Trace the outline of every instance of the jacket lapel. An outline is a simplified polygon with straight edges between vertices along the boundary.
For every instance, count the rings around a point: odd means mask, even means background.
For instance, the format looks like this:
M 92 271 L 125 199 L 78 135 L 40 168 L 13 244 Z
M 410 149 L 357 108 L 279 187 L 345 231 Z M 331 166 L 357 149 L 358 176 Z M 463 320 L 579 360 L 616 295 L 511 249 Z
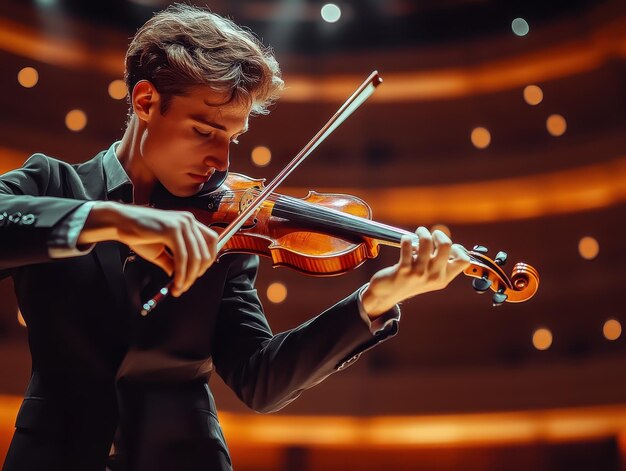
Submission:
M 115 241 L 107 241 L 96 244 L 93 253 L 103 273 L 113 297 L 118 313 L 124 313 L 128 310 L 129 298 L 123 270 L 122 253 L 123 245 Z M 106 177 L 103 165 L 104 151 L 90 160 L 80 165 L 76 169 L 84 185 L 84 197 L 89 200 L 107 200 Z

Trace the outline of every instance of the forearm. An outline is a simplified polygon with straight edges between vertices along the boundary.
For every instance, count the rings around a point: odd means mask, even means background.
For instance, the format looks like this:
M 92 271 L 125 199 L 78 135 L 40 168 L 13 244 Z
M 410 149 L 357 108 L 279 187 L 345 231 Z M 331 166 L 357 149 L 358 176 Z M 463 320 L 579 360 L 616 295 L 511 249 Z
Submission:
M 348 366 L 364 351 L 394 335 L 397 331 L 399 313 L 394 309 L 392 322 L 385 323 L 386 315 L 368 327 L 360 312 L 357 291 L 320 315 L 289 331 L 273 335 L 263 313 L 254 285 L 257 263 L 254 258 L 238 254 L 225 255 L 224 263 L 230 263 L 232 276 L 226 284 L 216 331 L 216 343 L 213 352 L 213 360 L 218 372 L 226 382 L 248 406 L 255 410 L 265 412 L 276 410 L 284 406 L 306 389 L 318 383 L 327 376 Z
M 224 380 L 249 407 L 258 412 L 269 412 L 279 410 L 297 397 L 305 390 L 315 385 L 331 374 L 339 370 L 341 364 L 352 357 L 362 344 L 374 337 L 360 317 L 355 297 L 352 296 L 322 314 L 291 330 L 273 335 L 268 331 L 262 335 L 258 332 L 252 332 L 253 338 L 241 334 L 234 337 L 224 334 L 222 339 L 237 343 L 238 349 L 237 353 L 226 347 L 215 349 L 214 358 L 218 373 Z M 226 316 L 232 316 L 233 312 L 227 312 Z M 259 324 L 255 330 L 262 328 Z

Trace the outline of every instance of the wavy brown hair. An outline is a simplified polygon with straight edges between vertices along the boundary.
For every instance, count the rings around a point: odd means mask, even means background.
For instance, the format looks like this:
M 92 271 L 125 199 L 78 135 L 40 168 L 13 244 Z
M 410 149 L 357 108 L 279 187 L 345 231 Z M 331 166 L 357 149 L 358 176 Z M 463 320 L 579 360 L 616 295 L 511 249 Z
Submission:
M 280 75 L 280 69 L 271 49 L 264 47 L 254 34 L 229 20 L 207 10 L 181 4 L 175 4 L 156 14 L 139 29 L 130 43 L 125 60 L 125 80 L 130 97 L 137 82 L 148 79 L 162 96 L 161 113 L 166 113 L 172 96 L 183 96 L 191 86 L 206 85 L 218 92 L 229 93 L 229 102 L 235 101 L 251 105 L 251 114 L 267 114 L 269 105 L 275 101 L 284 85 Z

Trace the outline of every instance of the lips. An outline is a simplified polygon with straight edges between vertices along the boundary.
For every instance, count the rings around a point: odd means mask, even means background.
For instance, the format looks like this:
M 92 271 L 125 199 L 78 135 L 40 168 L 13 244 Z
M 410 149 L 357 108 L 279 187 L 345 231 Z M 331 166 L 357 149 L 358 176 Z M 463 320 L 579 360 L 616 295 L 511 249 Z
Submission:
M 212 175 L 212 173 L 208 175 L 201 175 L 189 173 L 188 175 L 195 181 L 203 183 L 207 182 L 211 177 Z

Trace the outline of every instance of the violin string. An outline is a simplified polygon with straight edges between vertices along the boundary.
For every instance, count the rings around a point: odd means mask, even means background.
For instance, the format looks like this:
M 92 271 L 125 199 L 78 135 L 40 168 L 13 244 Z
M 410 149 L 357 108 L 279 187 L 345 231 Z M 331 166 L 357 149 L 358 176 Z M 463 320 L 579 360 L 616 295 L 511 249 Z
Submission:
M 402 235 L 413 235 L 409 232 L 354 215 L 329 208 L 302 201 L 296 198 L 283 195 L 272 195 L 267 199 L 281 206 L 278 208 L 282 214 L 290 215 L 296 219 L 302 219 L 301 214 L 306 211 L 306 220 L 323 224 L 332 225 L 329 229 L 337 228 L 355 232 L 355 235 L 367 235 L 391 242 L 399 243 Z M 231 200 L 230 196 L 221 200 Z
M 310 203 L 299 201 L 295 198 L 287 197 L 282 195 L 277 197 L 271 196 L 268 199 L 280 205 L 279 208 L 282 214 L 295 216 L 296 220 L 305 209 L 307 213 L 306 219 L 316 222 L 331 224 L 347 229 L 351 229 L 361 231 L 361 227 L 355 227 L 344 224 L 344 220 L 348 219 L 350 216 L 354 218 L 353 222 L 359 225 L 365 225 L 366 221 L 371 223 L 372 221 L 358 218 L 358 216 L 354 216 L 346 213 L 336 212 L 327 208 L 314 205 Z M 318 217 L 311 217 L 312 213 Z
M 354 227 L 343 225 L 344 219 L 349 219 L 357 225 L 356 230 L 361 230 L 360 225 L 365 228 L 372 226 L 392 232 L 397 237 L 389 241 L 399 243 L 401 235 L 413 235 L 410 232 L 384 225 L 371 220 L 362 218 L 351 214 L 301 201 L 295 198 L 284 195 L 270 195 L 268 201 L 279 203 L 284 207 L 295 210 L 299 209 L 308 211 L 307 219 L 318 222 L 334 224 L 338 223 L 342 228 L 351 229 Z M 281 208 L 281 213 L 299 216 L 300 212 L 289 211 Z M 222 199 L 227 199 L 234 198 L 235 190 L 229 193 L 234 196 Z M 480 261 L 468 253 L 471 259 L 478 262 Z M 316 214 L 320 217 L 310 217 L 311 212 Z M 255 189 L 255 193 L 259 193 Z
M 399 243 L 400 239 L 403 234 L 412 235 L 411 233 L 372 221 L 368 219 L 363 219 L 348 213 L 344 213 L 321 206 L 314 205 L 310 203 L 303 202 L 295 198 L 282 195 L 272 199 L 272 200 L 283 205 L 288 201 L 286 206 L 290 208 L 301 209 L 305 209 L 309 212 L 318 214 L 321 217 L 312 217 L 307 213 L 306 220 L 316 220 L 324 223 L 337 224 L 340 228 L 344 228 L 348 230 L 356 230 L 358 235 L 370 235 L 381 240 Z M 477 257 L 465 249 L 466 252 L 470 259 L 470 263 L 487 269 L 498 277 L 499 280 L 512 289 L 512 284 L 499 266 L 490 261 Z M 301 214 L 300 212 L 286 211 L 281 208 L 281 213 L 286 214 L 291 214 L 297 217 Z M 343 224 L 346 219 L 355 224 L 354 226 Z M 389 237 L 385 237 L 383 233 L 388 231 Z
M 306 220 L 313 220 L 327 225 L 331 231 L 333 228 L 348 231 L 358 236 L 365 235 L 390 242 L 399 243 L 402 233 L 397 230 L 378 226 L 370 220 L 366 219 L 357 219 L 358 217 L 350 217 L 342 213 L 337 214 L 327 208 L 321 207 L 317 207 L 287 200 L 278 199 L 274 211 L 277 216 L 284 214 L 291 215 L 297 218 L 306 211 Z
M 470 262 L 475 265 L 485 266 L 485 260 L 482 260 L 465 250 L 470 259 Z M 410 232 L 401 232 L 401 230 L 397 230 L 396 238 L 395 239 L 391 237 L 384 239 L 390 241 L 399 243 L 401 235 L 406 234 L 410 235 Z M 307 219 L 317 221 L 324 222 L 332 224 L 333 220 L 331 219 L 315 217 L 311 217 L 307 213 Z M 330 213 L 332 216 L 336 216 L 333 211 L 331 214 L 329 210 L 327 214 L 323 211 L 329 208 L 321 207 L 321 214 L 325 216 Z M 281 209 L 281 213 L 286 214 L 292 214 L 298 216 L 300 213 L 297 212 L 287 211 Z M 307 209 L 309 209 L 308 206 L 313 206 L 313 212 L 319 212 L 320 208 L 310 204 L 307 204 Z M 367 223 L 374 222 L 369 220 L 365 219 L 362 221 L 365 223 L 364 226 L 367 230 Z M 356 235 L 361 235 L 365 232 L 370 232 L 368 231 L 364 231 L 357 227 L 356 229 L 360 232 Z M 279 203 L 284 203 L 280 200 L 285 197 L 284 196 L 273 200 Z M 380 239 L 383 234 L 377 233 L 379 234 L 373 234 L 374 236 L 378 235 Z M 343 225 L 346 229 L 353 229 L 352 227 Z M 301 205 L 302 202 L 298 202 L 296 201 L 296 205 Z M 340 223 L 344 221 L 339 220 Z
M 388 230 L 393 233 L 394 237 L 390 239 L 384 238 L 389 241 L 399 243 L 402 235 L 414 235 L 410 232 L 384 225 L 378 222 L 356 216 L 351 214 L 301 201 L 296 198 L 284 195 L 271 195 L 267 200 L 277 203 L 294 210 L 300 209 L 307 210 L 307 219 L 317 222 L 333 224 L 337 224 L 346 229 L 354 229 L 360 232 L 355 235 L 362 235 L 362 228 L 368 229 L 372 226 L 378 229 Z M 472 262 L 483 264 L 485 261 L 478 259 L 466 250 Z M 301 213 L 292 211 L 288 211 L 281 208 L 283 214 L 290 214 L 297 217 Z M 350 220 L 356 224 L 356 227 L 347 226 L 343 224 L 344 220 Z M 319 217 L 310 217 L 310 214 L 317 214 Z M 383 234 L 377 233 L 374 236 Z M 236 193 L 232 192 L 233 196 Z
M 280 205 L 279 208 L 281 214 L 294 216 L 294 219 L 305 219 L 301 217 L 302 212 L 306 210 L 306 220 L 329 225 L 331 230 L 338 227 L 350 231 L 356 231 L 355 235 L 370 235 L 376 238 L 392 242 L 399 243 L 402 235 L 412 235 L 410 232 L 395 228 L 364 218 L 329 208 L 302 201 L 296 198 L 284 195 L 270 195 L 268 200 Z M 486 261 L 477 257 L 466 250 L 472 264 L 485 267 Z M 222 199 L 234 199 L 237 192 L 242 190 L 236 190 L 229 192 L 231 196 Z M 258 190 L 253 190 L 253 194 L 258 193 Z M 350 224 L 344 224 L 347 220 Z M 502 279 L 502 274 L 498 276 Z M 495 269 L 491 267 L 492 271 Z

